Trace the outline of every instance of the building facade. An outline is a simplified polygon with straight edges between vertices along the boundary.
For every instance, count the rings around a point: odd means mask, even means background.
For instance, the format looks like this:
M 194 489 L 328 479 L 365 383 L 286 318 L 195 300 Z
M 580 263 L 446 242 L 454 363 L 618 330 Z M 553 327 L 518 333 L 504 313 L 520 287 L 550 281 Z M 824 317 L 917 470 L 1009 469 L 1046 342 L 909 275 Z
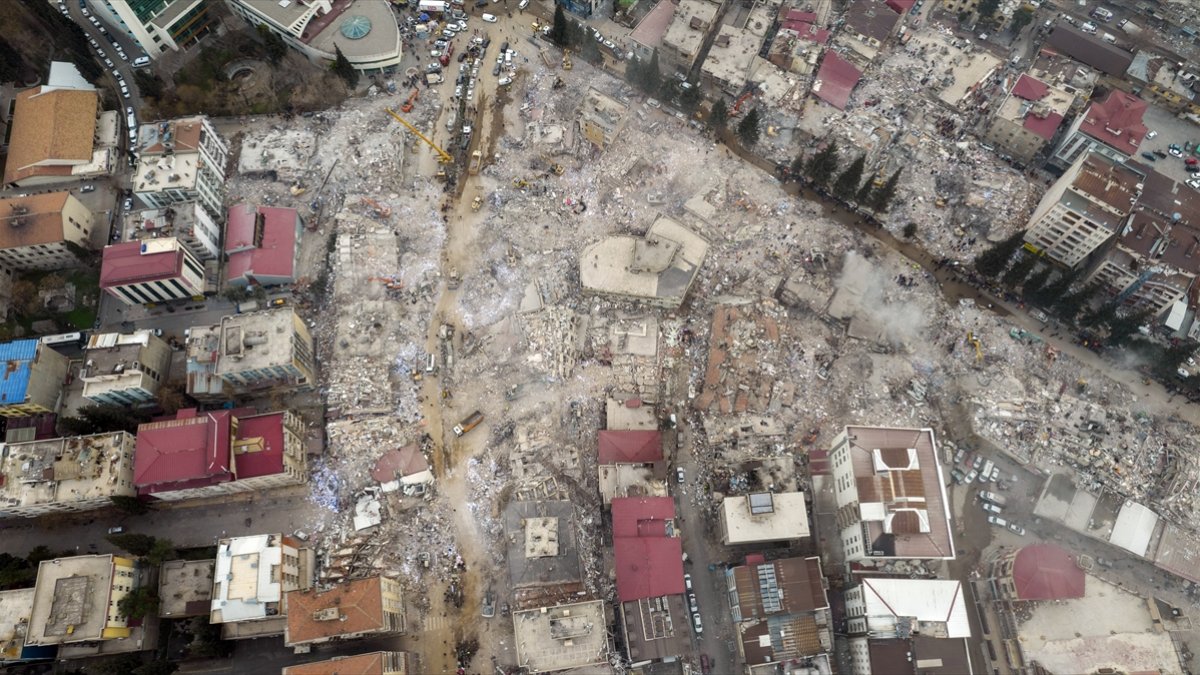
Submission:
M 0 360 L 7 364 L 8 371 L 0 383 L 0 416 L 11 417 L 21 417 L 57 411 L 60 403 L 69 365 L 68 358 L 34 338 L 0 343 Z
M 339 656 L 326 660 L 285 667 L 281 675 L 329 675 L 333 673 L 341 673 L 359 675 L 417 675 L 418 671 L 415 658 L 408 652 L 378 651 L 350 656 Z
M 79 254 L 92 249 L 91 236 L 95 224 L 93 213 L 68 191 L 63 191 L 0 199 L 0 265 L 17 271 L 52 270 L 76 267 L 82 263 Z
M 1021 163 L 1030 163 L 1048 146 L 1072 105 L 1075 97 L 1063 89 L 1046 84 L 1031 76 L 1022 74 L 1017 80 L 991 119 L 984 140 Z
M 176 239 L 199 261 L 217 259 L 220 254 L 221 226 L 198 202 L 184 202 L 161 208 L 143 209 L 126 214 L 124 232 L 129 241 L 144 241 L 167 237 Z
M 203 264 L 174 237 L 121 243 L 104 247 L 100 286 L 106 292 L 128 305 L 143 305 L 152 306 L 166 302 L 203 298 L 205 291 L 205 273 Z
M 84 365 L 80 372 L 80 379 L 84 382 L 83 397 L 96 403 L 120 406 L 147 403 L 155 400 L 158 390 L 168 376 L 172 352 L 170 346 L 150 330 L 142 330 L 129 334 L 109 333 L 91 335 L 85 348 Z
M 291 307 L 225 316 L 220 325 L 220 343 L 216 373 L 225 383 L 228 389 L 238 393 L 247 393 L 272 389 L 310 390 L 315 384 L 315 352 L 312 336 L 302 319 Z
M 596 147 L 602 150 L 608 147 L 620 134 L 627 118 L 628 107 L 594 89 L 589 89 L 581 107 L 581 130 L 585 138 Z
M 106 15 L 110 22 L 116 25 L 138 44 L 142 51 L 151 58 L 157 58 L 164 53 L 186 49 L 217 28 L 220 19 L 211 10 L 212 3 L 205 0 L 98 0 L 91 5 L 95 11 Z
M 952 559 L 956 556 L 950 521 L 949 505 L 932 429 L 847 427 L 833 442 L 830 453 L 837 507 L 836 520 L 846 561 L 901 559 Z
M 720 4 L 709 0 L 680 0 L 659 47 L 660 67 L 665 73 L 689 73 L 698 56 L 704 40 L 719 12 Z
M 101 642 L 131 637 L 132 632 L 127 617 L 120 614 L 118 607 L 120 600 L 135 589 L 137 575 L 133 559 L 114 555 L 85 555 L 43 561 L 39 564 L 33 605 L 26 637 L 26 645 L 43 646 Z
M 224 214 L 226 168 L 229 158 L 229 146 L 204 115 L 165 121 L 142 124 L 138 133 L 136 154 L 139 158 L 132 181 L 135 195 L 150 208 L 165 208 L 171 205 L 198 201 L 213 219 L 221 219 Z
M 1025 237 L 1026 247 L 1071 269 L 1082 263 L 1123 227 L 1144 186 L 1146 175 L 1138 170 L 1096 153 L 1088 153 L 1079 157 L 1072 166 L 1045 194 L 1032 215 Z
M 0 452 L 0 515 L 7 517 L 35 517 L 53 513 L 86 511 L 111 506 L 111 497 L 134 497 L 133 472 L 135 437 L 125 431 L 77 437 L 59 438 L 5 444 Z
M 287 44 L 315 62 L 332 62 L 335 58 L 335 44 L 354 68 L 369 75 L 399 67 L 402 54 L 402 42 L 396 19 L 388 3 L 369 0 L 308 0 L 292 2 L 262 2 L 258 0 L 226 0 L 231 11 L 254 26 L 263 26 L 283 39 Z
M 406 617 L 402 589 L 397 581 L 383 577 L 352 580 L 326 591 L 310 590 L 287 593 L 288 610 L 285 642 L 286 646 L 311 645 L 375 635 L 398 634 L 406 631 Z

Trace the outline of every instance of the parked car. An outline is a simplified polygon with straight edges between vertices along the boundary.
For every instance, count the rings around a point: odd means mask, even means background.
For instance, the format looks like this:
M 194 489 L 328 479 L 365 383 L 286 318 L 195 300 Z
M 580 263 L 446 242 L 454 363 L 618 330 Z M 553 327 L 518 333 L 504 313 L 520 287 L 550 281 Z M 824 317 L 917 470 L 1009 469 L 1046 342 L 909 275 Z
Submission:
M 1004 519 L 994 515 L 990 515 L 986 518 L 988 522 L 999 527 L 1005 527 L 1009 524 Z
M 973 482 L 977 478 L 978 472 L 974 468 L 968 472 L 964 478 L 964 483 L 968 484 Z
M 697 612 L 692 615 L 694 629 L 697 639 L 699 639 L 702 637 L 703 629 L 700 614 Z
M 677 483 L 682 484 L 686 482 L 685 471 L 683 467 L 677 467 L 676 471 L 676 475 Z
M 965 475 L 960 469 L 956 468 L 951 471 L 951 476 L 954 483 L 959 485 L 963 484 Z
M 496 23 L 498 21 L 497 17 L 489 13 L 484 13 L 481 17 L 484 22 L 492 23 Z
M 489 590 L 485 593 L 481 610 L 481 613 L 484 618 L 492 618 L 495 614 L 495 598 L 493 592 Z
M 523 10 L 529 5 L 529 0 L 521 0 L 518 4 L 518 9 Z
M 1144 158 L 1150 161 L 1156 161 L 1156 157 L 1153 153 L 1149 152 L 1142 152 L 1141 155 Z
M 686 590 L 691 591 L 693 587 L 692 586 L 692 578 L 690 574 L 685 574 L 684 576 L 685 586 Z
M 687 594 L 690 611 L 694 613 L 698 613 L 698 605 L 695 593 L 689 591 Z
M 81 193 L 89 193 L 95 191 L 96 187 L 92 184 L 88 184 L 81 187 L 80 190 Z
M 1190 187 L 1194 189 L 1200 190 L 1200 178 L 1193 179 L 1186 180 L 1186 184 Z
M 980 502 L 982 509 L 988 512 L 995 513 L 1002 513 L 1003 510 L 1002 507 L 986 502 Z
M 1172 144 L 1168 146 L 1168 152 L 1171 156 L 1178 157 L 1182 157 L 1183 153 L 1182 148 L 1177 144 Z
M 1024 528 L 1019 525 L 1015 522 L 1010 522 L 1007 526 L 1009 530 L 1018 535 L 1019 536 L 1024 536 L 1026 533 Z
M 1151 130 L 1147 133 L 1146 138 L 1149 139 L 1153 139 L 1158 136 L 1158 132 L 1155 130 Z
M 119 534 L 124 532 L 123 526 L 116 526 L 108 528 L 107 533 L 111 535 L 112 534 Z

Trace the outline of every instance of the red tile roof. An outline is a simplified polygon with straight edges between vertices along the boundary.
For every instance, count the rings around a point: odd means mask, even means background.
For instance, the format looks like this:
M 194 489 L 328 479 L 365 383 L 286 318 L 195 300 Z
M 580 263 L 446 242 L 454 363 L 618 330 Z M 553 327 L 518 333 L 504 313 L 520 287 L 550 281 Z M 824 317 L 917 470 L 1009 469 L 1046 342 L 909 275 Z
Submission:
M 681 539 L 674 537 L 616 537 L 614 541 L 614 553 L 617 593 L 621 602 L 679 594 L 684 592 Z
M 325 591 L 315 590 L 287 592 L 287 626 L 285 634 L 285 644 L 290 645 L 327 640 L 338 636 L 388 632 L 383 599 L 383 582 L 379 576 L 352 581 Z M 331 610 L 336 618 L 329 620 L 322 617 L 321 612 Z
M 682 543 L 678 537 L 668 536 L 667 523 L 675 518 L 674 500 L 668 497 L 648 498 L 616 498 L 612 500 L 612 510 L 616 580 L 619 599 L 623 602 L 683 593 Z
M 1134 155 L 1148 131 L 1142 120 L 1147 107 L 1146 102 L 1128 93 L 1114 89 L 1105 100 L 1091 105 L 1085 113 L 1085 118 L 1080 126 L 1080 130 L 1127 155 Z
M 611 506 L 614 537 L 664 536 L 661 532 L 664 522 L 675 518 L 674 500 L 670 497 L 642 497 L 638 498 L 613 498 Z
M 297 211 L 291 208 L 273 207 L 256 207 L 244 204 L 229 208 L 227 221 L 225 251 L 228 255 L 227 278 L 232 279 L 259 277 L 294 278 L 295 256 L 298 231 Z
M 1023 548 L 1016 554 L 1013 564 L 1012 574 L 1018 598 L 1022 600 L 1057 600 L 1083 597 L 1085 586 L 1085 573 L 1078 565 L 1074 557 L 1065 550 L 1052 544 L 1035 544 Z
M 1039 117 L 1031 113 L 1026 115 L 1023 121 L 1023 127 L 1048 141 L 1051 140 L 1064 118 L 1060 113 L 1050 113 L 1043 117 Z
M 786 21 L 783 27 L 797 33 L 797 37 L 821 44 L 827 44 L 831 32 L 827 29 L 819 28 L 811 23 L 800 21 Z
M 261 439 L 261 449 L 251 452 L 244 452 L 235 455 L 237 479 L 242 479 L 279 474 L 283 469 L 284 443 L 285 436 L 283 424 L 285 412 L 276 412 L 262 415 L 238 417 L 238 431 L 237 440 L 242 441 L 251 441 Z
M 910 10 L 915 3 L 916 0 L 886 0 L 886 5 L 898 14 L 903 14 Z
M 401 448 L 387 451 L 376 463 L 372 471 L 372 478 L 378 482 L 385 483 L 429 470 L 430 466 L 417 444 L 411 444 Z
M 181 273 L 184 257 L 182 248 L 143 255 L 141 252 L 142 242 L 127 242 L 104 247 L 100 283 L 101 289 L 149 282 L 176 277 Z
M 178 411 L 175 419 L 148 423 L 139 426 L 137 435 L 134 472 L 134 483 L 140 494 L 149 494 L 201 487 L 234 480 L 230 438 L 232 414 L 228 411 L 199 413 L 193 408 Z
M 844 110 L 851 94 L 861 77 L 861 72 L 853 65 L 839 56 L 834 51 L 826 51 L 812 89 L 816 96 L 840 110 Z
M 785 21 L 793 21 L 814 23 L 817 18 L 816 12 L 808 12 L 795 9 L 790 9 L 785 16 Z
M 642 430 L 605 430 L 599 432 L 598 460 L 600 465 L 623 464 L 646 464 L 663 460 L 663 452 L 661 436 L 660 431 Z
M 1025 100 L 1034 101 L 1039 100 L 1045 96 L 1048 92 L 1048 85 L 1032 77 L 1022 74 L 1012 89 L 1013 94 Z

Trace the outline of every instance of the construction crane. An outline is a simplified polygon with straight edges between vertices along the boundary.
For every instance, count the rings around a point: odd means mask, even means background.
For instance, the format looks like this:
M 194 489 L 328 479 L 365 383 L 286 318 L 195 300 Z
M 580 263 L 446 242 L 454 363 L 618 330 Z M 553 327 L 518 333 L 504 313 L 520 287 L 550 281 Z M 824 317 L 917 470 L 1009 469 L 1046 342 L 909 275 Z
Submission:
M 385 108 L 386 112 L 398 121 L 422 141 L 428 145 L 437 153 L 439 162 L 445 164 L 451 164 L 454 160 L 452 156 L 423 134 L 413 125 L 398 115 L 396 112 L 389 108 Z
M 977 362 L 981 362 L 983 359 L 983 353 L 980 340 L 974 336 L 973 332 L 967 332 L 967 340 L 975 349 L 977 358 Z
M 740 114 L 740 110 L 742 105 L 753 96 L 753 91 L 748 91 L 738 98 L 735 103 L 729 114 L 730 117 L 735 117 Z

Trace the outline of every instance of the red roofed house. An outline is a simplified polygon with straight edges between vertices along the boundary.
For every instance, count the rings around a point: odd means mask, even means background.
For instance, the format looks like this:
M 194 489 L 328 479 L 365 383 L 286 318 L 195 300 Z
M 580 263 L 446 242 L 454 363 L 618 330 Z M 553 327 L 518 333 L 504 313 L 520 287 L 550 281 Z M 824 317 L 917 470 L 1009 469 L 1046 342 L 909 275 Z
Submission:
M 885 4 L 898 14 L 902 15 L 910 10 L 915 4 L 916 0 L 886 0 Z
M 229 286 L 242 287 L 253 285 L 270 286 L 291 283 L 295 278 L 295 264 L 298 253 L 302 221 L 296 209 L 277 207 L 258 207 L 242 204 L 231 207 L 228 212 L 225 249 L 228 261 L 227 265 L 226 282 Z
M 840 110 L 844 110 L 847 104 L 851 94 L 861 77 L 861 72 L 851 63 L 843 59 L 830 49 L 825 54 L 816 78 L 812 86 L 812 92 L 819 98 Z
M 612 513 L 617 593 L 621 602 L 682 594 L 684 590 L 682 560 L 682 545 L 676 531 L 674 500 L 669 497 L 617 498 L 612 500 Z
M 601 430 L 599 436 L 598 460 L 600 465 L 633 464 L 650 464 L 663 460 L 663 452 L 661 436 L 660 431 L 638 430 Z
M 1003 599 L 1018 601 L 1061 600 L 1084 597 L 1086 574 L 1078 564 L 1076 556 L 1053 544 L 1033 544 L 1005 554 L 992 564 L 992 573 L 994 584 Z
M 201 413 L 194 409 L 179 410 L 174 418 L 143 424 L 138 429 L 134 467 L 134 484 L 139 494 L 166 501 L 175 501 L 217 495 L 261 490 L 285 485 L 302 484 L 307 480 L 306 456 L 303 441 L 303 424 L 299 417 L 287 411 L 257 415 L 250 411 L 216 411 Z
M 172 237 L 116 244 L 104 247 L 100 281 L 101 288 L 128 305 L 151 304 L 202 297 L 205 289 L 204 267 L 189 250 Z
M 1148 103 L 1133 95 L 1119 90 L 1114 90 L 1102 101 L 1094 102 L 1074 122 L 1055 152 L 1053 160 L 1062 166 L 1068 166 L 1085 153 L 1091 151 L 1122 162 L 1136 155 L 1141 143 L 1148 131 L 1143 121 Z
M 1019 162 L 1029 164 L 1046 149 L 1073 103 L 1074 95 L 1060 88 L 1048 85 L 1028 75 L 1022 74 L 1017 79 L 1000 105 L 996 107 L 984 138 L 1000 152 L 1009 155 Z

